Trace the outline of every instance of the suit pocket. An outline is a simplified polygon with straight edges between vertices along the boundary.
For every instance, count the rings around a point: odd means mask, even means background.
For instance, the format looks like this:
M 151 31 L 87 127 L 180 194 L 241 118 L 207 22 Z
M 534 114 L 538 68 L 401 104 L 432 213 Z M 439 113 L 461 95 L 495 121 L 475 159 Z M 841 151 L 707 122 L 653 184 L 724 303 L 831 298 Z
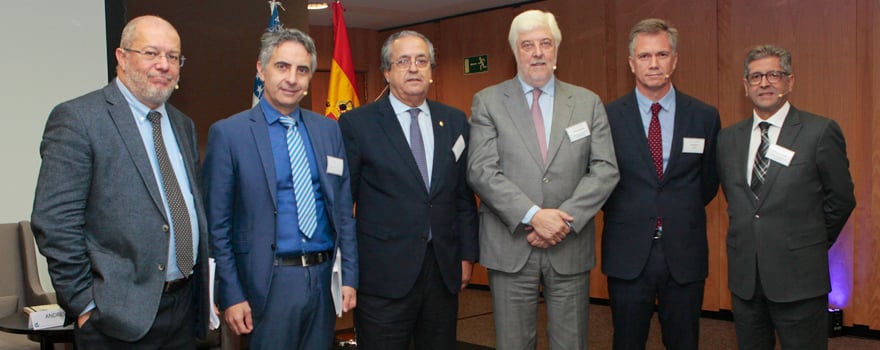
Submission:
M 822 230 L 809 230 L 789 232 L 786 238 L 787 242 L 786 243 L 789 250 L 796 250 L 820 244 L 827 244 L 828 242 L 827 236 L 825 230 L 821 229 Z

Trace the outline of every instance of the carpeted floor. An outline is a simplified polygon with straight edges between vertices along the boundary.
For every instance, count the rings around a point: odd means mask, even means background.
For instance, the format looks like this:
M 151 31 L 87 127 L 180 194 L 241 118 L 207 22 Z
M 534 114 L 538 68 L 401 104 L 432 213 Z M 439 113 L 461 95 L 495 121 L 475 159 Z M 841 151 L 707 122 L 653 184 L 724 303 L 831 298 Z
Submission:
M 488 290 L 468 288 L 461 294 L 459 309 L 458 334 L 459 345 L 456 350 L 481 350 L 494 349 L 495 343 L 491 296 Z M 735 335 L 732 321 L 703 318 L 701 322 L 700 348 L 715 350 L 736 350 Z M 611 317 L 609 306 L 593 304 L 590 307 L 590 316 L 588 334 L 590 350 L 611 349 L 612 339 Z M 880 340 L 845 336 L 832 338 L 829 343 L 829 350 L 857 350 L 880 349 Z M 655 314 L 647 346 L 648 350 L 663 350 L 659 324 Z M 337 321 L 337 330 L 350 329 L 352 325 L 352 315 L 348 314 Z M 538 339 L 538 349 L 548 349 L 547 339 L 545 334 L 539 330 Z M 546 314 L 544 306 L 539 305 L 539 325 L 546 325 Z

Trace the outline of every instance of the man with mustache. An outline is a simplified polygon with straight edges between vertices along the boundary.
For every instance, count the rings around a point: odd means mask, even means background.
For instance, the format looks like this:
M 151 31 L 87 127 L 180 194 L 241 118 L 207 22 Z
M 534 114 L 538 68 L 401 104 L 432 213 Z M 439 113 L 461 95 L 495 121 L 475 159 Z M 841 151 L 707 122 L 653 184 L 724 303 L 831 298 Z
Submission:
M 745 57 L 743 83 L 745 95 L 753 105 L 753 113 L 746 119 L 723 129 L 718 136 L 718 173 L 728 204 L 729 227 L 727 235 L 728 283 L 731 293 L 737 340 L 739 349 L 773 350 L 778 336 L 783 350 L 816 350 L 828 348 L 828 294 L 831 289 L 829 270 L 828 251 L 835 242 L 856 204 L 843 133 L 834 120 L 797 109 L 788 101 L 795 83 L 791 54 L 784 48 L 773 45 L 761 45 L 752 48 Z
M 75 342 L 79 349 L 117 349 L 132 348 L 195 349 L 195 337 L 205 333 L 209 309 L 207 297 L 207 234 L 199 180 L 199 155 L 193 121 L 166 102 L 175 88 L 185 59 L 181 52 L 180 38 L 172 25 L 159 17 L 143 16 L 131 20 L 123 29 L 120 45 L 115 51 L 117 78 L 104 88 L 58 105 L 49 115 L 41 146 L 42 161 L 32 216 L 32 225 L 41 253 L 46 256 L 56 293 L 69 321 L 75 321 Z
M 590 270 L 595 264 L 594 243 L 594 217 L 605 202 L 618 180 L 618 171 L 607 118 L 600 97 L 586 89 L 559 81 L 554 74 L 561 34 L 554 16 L 548 12 L 529 10 L 513 18 L 508 38 L 518 66 L 517 77 L 478 92 L 474 97 L 472 107 L 468 181 L 482 200 L 480 210 L 480 262 L 489 269 L 489 281 L 493 298 L 497 349 L 535 349 L 539 303 L 542 285 L 547 308 L 547 331 L 551 349 L 586 349 Z
M 355 322 L 359 350 L 405 350 L 413 340 L 417 349 L 455 349 L 456 319 L 458 308 L 458 292 L 468 284 L 478 253 L 475 199 L 466 182 L 468 126 L 464 112 L 427 98 L 435 61 L 433 44 L 423 35 L 413 31 L 403 31 L 390 35 L 381 49 L 381 65 L 390 93 L 375 102 L 343 114 L 339 121 L 344 136 L 350 167 L 353 198 L 356 205 L 361 280 Z
M 708 250 L 705 207 L 715 196 L 718 190 L 715 156 L 716 137 L 721 123 L 717 109 L 683 93 L 670 82 L 678 60 L 678 31 L 664 20 L 651 18 L 638 22 L 630 32 L 628 64 L 635 77 L 635 89 L 606 106 L 620 171 L 620 182 L 603 208 L 602 269 L 607 276 L 614 329 L 613 348 L 617 350 L 645 348 L 656 301 L 664 345 L 669 349 L 697 349 L 699 344 L 699 325 L 705 280 L 708 275 Z

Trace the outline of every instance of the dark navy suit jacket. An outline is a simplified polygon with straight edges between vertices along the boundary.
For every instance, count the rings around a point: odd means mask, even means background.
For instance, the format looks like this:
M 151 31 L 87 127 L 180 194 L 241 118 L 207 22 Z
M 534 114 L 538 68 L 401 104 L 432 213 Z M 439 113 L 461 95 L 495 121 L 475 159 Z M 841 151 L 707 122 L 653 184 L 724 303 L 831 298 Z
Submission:
M 343 114 L 339 121 L 344 137 L 350 165 L 353 196 L 357 209 L 361 283 L 359 292 L 391 298 L 402 298 L 414 285 L 420 271 L 426 250 L 428 231 L 430 226 L 435 254 L 445 283 L 450 292 L 458 293 L 461 283 L 461 260 L 476 261 L 479 255 L 475 196 L 466 183 L 467 148 L 462 149 L 457 160 L 452 147 L 460 137 L 465 144 L 469 139 L 467 119 L 462 111 L 433 101 L 428 101 L 435 138 L 431 190 L 426 189 L 407 141 L 387 96 L 378 101 Z
M 720 129 L 720 118 L 717 109 L 676 90 L 676 107 L 672 144 L 669 159 L 661 182 L 656 173 L 634 91 L 622 97 L 606 106 L 620 173 L 620 181 L 604 207 L 604 225 L 602 241 L 602 270 L 607 276 L 624 279 L 635 279 L 645 267 L 651 249 L 657 216 L 663 219 L 663 245 L 670 273 L 677 282 L 684 283 L 705 279 L 708 274 L 708 250 L 705 206 L 717 195 L 719 182 L 715 163 L 717 135 Z M 683 138 L 696 138 L 705 140 L 702 153 L 683 153 Z

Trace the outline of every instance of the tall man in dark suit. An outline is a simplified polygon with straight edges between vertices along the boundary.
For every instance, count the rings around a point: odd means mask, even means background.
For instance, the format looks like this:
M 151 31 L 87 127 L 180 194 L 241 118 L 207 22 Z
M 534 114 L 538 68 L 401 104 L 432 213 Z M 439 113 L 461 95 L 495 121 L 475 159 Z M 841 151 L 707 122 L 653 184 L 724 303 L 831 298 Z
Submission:
M 256 106 L 213 124 L 210 130 L 204 170 L 207 215 L 216 270 L 219 305 L 230 328 L 235 334 L 250 334 L 250 349 L 329 349 L 333 345 L 334 307 L 331 295 L 331 280 L 334 252 L 342 250 L 342 310 L 347 311 L 355 307 L 358 278 L 356 240 L 349 178 L 342 137 L 337 124 L 328 118 L 300 108 L 299 103 L 306 93 L 316 65 L 316 48 L 311 38 L 297 29 L 279 29 L 264 33 L 256 69 L 265 86 L 264 95 Z
M 412 31 L 402 31 L 389 36 L 381 50 L 382 68 L 390 93 L 377 101 L 344 114 L 340 120 L 350 165 L 353 195 L 357 208 L 361 285 L 355 320 L 359 349 L 404 350 L 413 338 L 417 349 L 455 349 L 458 294 L 469 282 L 473 264 L 478 258 L 477 228 L 475 198 L 466 183 L 468 124 L 463 112 L 435 101 L 426 100 L 435 63 L 433 45 L 424 35 Z
M 207 239 L 199 179 L 199 155 L 193 121 L 166 102 L 176 86 L 185 59 L 181 54 L 180 38 L 171 24 L 155 15 L 134 18 L 123 29 L 120 45 L 115 51 L 118 78 L 103 88 L 59 105 L 49 115 L 41 146 L 42 163 L 37 186 L 31 224 L 41 253 L 47 257 L 51 277 L 60 303 L 65 310 L 69 321 L 76 320 L 75 340 L 79 349 L 115 349 L 130 348 L 195 349 L 195 335 L 205 333 L 207 312 Z
M 629 65 L 635 77 L 636 89 L 606 106 L 620 172 L 620 181 L 604 207 L 604 226 L 602 242 L 602 270 L 607 275 L 614 330 L 613 349 L 644 349 L 656 300 L 664 344 L 670 349 L 698 349 L 699 324 L 705 281 L 708 274 L 708 250 L 705 206 L 716 196 L 718 185 L 715 158 L 716 137 L 721 125 L 718 110 L 673 88 L 670 78 L 676 68 L 678 31 L 668 23 L 659 19 L 645 19 L 631 29 Z
M 856 205 L 842 131 L 835 121 L 796 109 L 787 101 L 794 85 L 790 53 L 782 47 L 763 45 L 752 48 L 746 56 L 743 83 L 745 93 L 754 106 L 753 116 L 720 131 L 718 143 L 718 165 L 721 184 L 728 202 L 729 228 L 727 238 L 728 272 L 738 344 L 741 349 L 771 350 L 775 347 L 776 336 L 780 338 L 782 349 L 827 349 L 827 294 L 831 290 L 827 250 L 832 246 Z
M 554 74 L 561 34 L 554 16 L 548 12 L 530 10 L 520 14 L 512 20 L 508 39 L 517 62 L 518 74 L 514 78 L 478 92 L 473 98 L 468 180 L 482 200 L 480 236 L 481 263 L 489 269 L 489 281 L 493 297 L 497 348 L 502 349 L 534 349 L 536 345 L 538 304 L 541 284 L 547 307 L 547 330 L 551 349 L 586 349 L 589 294 L 589 271 L 595 264 L 594 243 L 594 217 L 610 195 L 618 179 L 616 160 L 605 110 L 599 97 L 586 89 L 559 81 Z

